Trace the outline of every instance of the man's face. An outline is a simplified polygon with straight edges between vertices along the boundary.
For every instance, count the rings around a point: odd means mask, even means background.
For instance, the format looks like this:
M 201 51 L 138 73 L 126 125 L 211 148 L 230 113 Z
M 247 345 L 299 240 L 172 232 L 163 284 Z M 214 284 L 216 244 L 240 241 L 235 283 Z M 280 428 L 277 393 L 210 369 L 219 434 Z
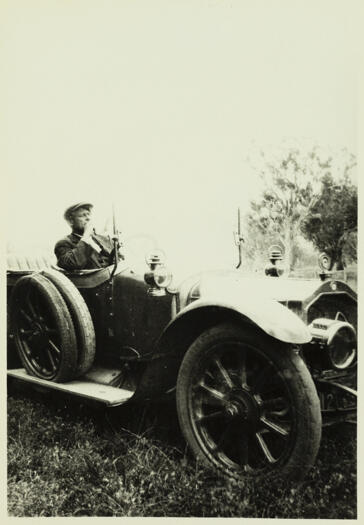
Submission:
M 72 215 L 70 222 L 73 231 L 77 232 L 75 233 L 83 234 L 85 229 L 86 224 L 90 221 L 91 217 L 91 210 L 90 210 L 86 208 L 78 208 Z

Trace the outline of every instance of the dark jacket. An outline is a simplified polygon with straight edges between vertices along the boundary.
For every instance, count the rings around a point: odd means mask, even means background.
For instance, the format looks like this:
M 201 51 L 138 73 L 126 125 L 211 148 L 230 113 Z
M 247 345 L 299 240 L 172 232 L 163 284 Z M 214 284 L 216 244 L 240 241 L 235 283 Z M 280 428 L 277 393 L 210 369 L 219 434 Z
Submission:
M 54 251 L 57 258 L 57 265 L 62 268 L 68 270 L 90 269 L 107 267 L 113 263 L 114 244 L 109 237 L 96 234 L 92 235 L 92 239 L 100 246 L 102 252 L 98 253 L 92 246 L 81 240 L 79 235 L 72 233 L 56 243 Z

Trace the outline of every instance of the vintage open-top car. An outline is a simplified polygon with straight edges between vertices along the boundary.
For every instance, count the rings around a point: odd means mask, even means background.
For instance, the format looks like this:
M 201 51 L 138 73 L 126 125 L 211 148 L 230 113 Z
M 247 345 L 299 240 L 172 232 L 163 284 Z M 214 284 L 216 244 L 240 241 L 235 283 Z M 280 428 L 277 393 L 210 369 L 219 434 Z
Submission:
M 273 249 L 265 275 L 251 277 L 236 269 L 196 274 L 176 286 L 171 287 L 171 276 L 160 254 L 154 252 L 148 259 L 149 268 L 144 276 L 136 274 L 125 261 L 115 260 L 115 265 L 102 269 L 67 272 L 51 267 L 47 261 L 11 258 L 7 275 L 9 332 L 8 357 L 8 376 L 13 380 L 24 381 L 37 387 L 61 390 L 113 406 L 136 400 L 156 399 L 166 393 L 175 394 L 180 427 L 194 454 L 207 465 L 230 477 L 253 476 L 279 476 L 301 479 L 314 462 L 320 444 L 322 424 L 330 424 L 340 421 L 356 421 L 356 368 L 357 294 L 345 282 L 333 279 L 323 266 L 320 278 L 310 280 L 285 278 L 278 269 L 279 252 Z

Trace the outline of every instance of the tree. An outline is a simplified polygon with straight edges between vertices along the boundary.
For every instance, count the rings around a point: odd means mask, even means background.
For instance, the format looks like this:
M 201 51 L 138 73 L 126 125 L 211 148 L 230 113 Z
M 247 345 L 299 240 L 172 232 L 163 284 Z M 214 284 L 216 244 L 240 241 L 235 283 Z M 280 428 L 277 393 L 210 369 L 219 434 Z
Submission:
M 315 147 L 305 151 L 296 147 L 289 147 L 274 157 L 260 153 L 260 165 L 255 168 L 262 180 L 263 189 L 259 199 L 251 202 L 250 210 L 245 219 L 246 241 L 246 252 L 249 258 L 261 259 L 263 248 L 265 253 L 269 244 L 280 244 L 284 247 L 286 270 L 293 270 L 297 263 L 303 233 L 306 238 L 312 241 L 316 249 L 329 251 L 335 262 L 348 244 L 349 238 L 353 244 L 353 227 L 356 223 L 356 202 L 350 184 L 349 175 L 355 164 L 355 157 L 344 150 L 334 157 Z M 321 227 L 325 222 L 324 208 L 331 205 L 329 193 L 322 193 L 330 187 L 339 185 L 341 189 L 338 194 L 347 202 L 345 215 L 346 219 L 338 221 L 337 227 L 331 236 L 337 241 L 328 242 L 331 222 L 329 220 L 325 240 L 320 233 Z M 337 205 L 336 214 L 343 213 L 343 208 Z
M 335 181 L 331 173 L 326 173 L 322 179 L 322 190 L 319 198 L 311 209 L 311 213 L 306 218 L 302 225 L 302 231 L 305 237 L 313 242 L 319 251 L 325 251 L 331 258 L 331 270 L 336 266 L 336 270 L 342 270 L 348 261 L 356 261 L 357 255 L 357 187 L 349 180 L 349 170 L 347 170 L 341 179 Z
M 251 208 L 246 217 L 247 237 L 252 240 L 248 242 L 247 251 L 250 257 L 260 257 L 262 246 L 266 249 L 268 244 L 280 244 L 284 248 L 286 270 L 292 270 L 296 263 L 298 252 L 298 245 L 297 241 L 300 235 L 302 222 L 313 207 L 316 201 L 320 175 L 329 166 L 330 158 L 322 159 L 317 148 L 313 148 L 307 153 L 303 152 L 296 148 L 288 148 L 283 155 L 269 160 L 262 152 L 263 166 L 257 169 L 263 183 L 263 190 L 259 200 L 251 201 Z

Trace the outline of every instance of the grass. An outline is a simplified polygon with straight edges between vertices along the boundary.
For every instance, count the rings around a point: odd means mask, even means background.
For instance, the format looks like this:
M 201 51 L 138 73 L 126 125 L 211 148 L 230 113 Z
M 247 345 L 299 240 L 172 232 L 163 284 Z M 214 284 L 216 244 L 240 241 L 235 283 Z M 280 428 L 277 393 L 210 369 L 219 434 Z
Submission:
M 17 390 L 8 394 L 8 515 L 13 516 L 164 516 L 290 518 L 317 518 L 356 519 L 356 427 L 346 425 L 324 430 L 321 449 L 315 466 L 301 485 L 283 484 L 277 486 L 253 480 L 232 484 L 201 467 L 189 454 L 179 431 L 174 407 L 166 404 L 161 411 L 159 406 L 127 406 L 111 410 L 93 409 L 59 397 L 52 398 L 28 391 Z

